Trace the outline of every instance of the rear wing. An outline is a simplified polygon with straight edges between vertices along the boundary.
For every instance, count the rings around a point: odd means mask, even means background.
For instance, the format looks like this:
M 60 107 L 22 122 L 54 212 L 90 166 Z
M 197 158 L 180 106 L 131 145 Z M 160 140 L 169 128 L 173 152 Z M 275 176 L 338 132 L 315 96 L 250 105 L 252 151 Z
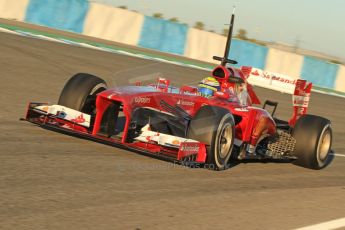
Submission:
M 283 93 L 294 94 L 295 87 L 296 85 L 297 79 L 287 75 L 265 71 L 260 69 L 247 66 L 242 66 L 240 69 L 245 76 L 247 81 L 251 84 L 257 86 L 281 92 Z
M 293 115 L 291 119 L 289 121 L 290 126 L 294 126 L 296 122 L 299 118 L 302 115 L 307 113 L 307 109 L 309 104 L 310 96 L 312 87 L 312 83 L 310 82 L 305 81 L 307 80 L 298 79 L 296 82 L 294 93 L 292 98 L 293 100 Z
M 248 82 L 253 85 L 277 91 L 284 93 L 292 94 L 293 114 L 289 122 L 290 126 L 294 126 L 296 122 L 301 115 L 306 114 L 309 103 L 312 86 L 312 83 L 302 79 L 296 79 L 287 75 L 264 71 L 260 69 L 246 66 L 242 66 L 241 70 L 245 77 Z

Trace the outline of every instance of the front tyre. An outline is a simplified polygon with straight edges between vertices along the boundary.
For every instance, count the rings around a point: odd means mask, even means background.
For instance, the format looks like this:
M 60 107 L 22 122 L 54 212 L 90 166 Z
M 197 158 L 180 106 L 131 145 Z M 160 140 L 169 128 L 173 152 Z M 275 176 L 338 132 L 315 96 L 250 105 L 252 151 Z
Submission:
M 332 158 L 331 154 L 332 136 L 331 122 L 327 119 L 318 116 L 312 115 L 303 115 L 297 122 L 293 130 L 293 136 L 296 140 L 296 145 L 293 154 L 297 159 L 294 164 L 304 167 L 317 170 L 321 169 L 325 167 L 330 163 Z
M 229 111 L 223 108 L 210 106 L 203 106 L 196 114 L 192 119 L 190 123 L 189 127 L 187 131 L 187 137 L 192 139 L 197 140 L 207 145 L 207 156 L 206 163 L 205 167 L 212 169 L 218 170 L 222 170 L 226 169 L 228 163 L 231 156 L 234 142 L 234 137 L 235 133 L 234 128 L 235 125 L 233 116 Z
M 219 124 L 213 145 L 213 149 L 211 149 L 211 155 L 209 155 L 209 159 L 208 163 L 216 164 L 217 168 L 221 170 L 225 168 L 231 156 L 232 149 L 234 141 L 234 120 L 231 114 L 227 113 L 229 114 L 225 114 Z
M 95 108 L 96 95 L 103 91 L 107 88 L 106 82 L 100 78 L 96 76 L 90 74 L 82 73 L 78 73 L 70 78 L 65 85 L 60 95 L 58 103 L 59 104 L 78 111 L 93 115 Z

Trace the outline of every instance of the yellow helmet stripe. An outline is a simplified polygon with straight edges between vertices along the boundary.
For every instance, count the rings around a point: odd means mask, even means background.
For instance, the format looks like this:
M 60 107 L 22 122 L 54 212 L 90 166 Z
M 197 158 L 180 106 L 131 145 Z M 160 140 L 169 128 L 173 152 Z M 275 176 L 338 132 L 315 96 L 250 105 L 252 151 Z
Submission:
M 207 85 L 203 84 L 199 84 L 198 87 L 202 87 L 210 89 L 214 91 L 217 91 L 217 88 Z

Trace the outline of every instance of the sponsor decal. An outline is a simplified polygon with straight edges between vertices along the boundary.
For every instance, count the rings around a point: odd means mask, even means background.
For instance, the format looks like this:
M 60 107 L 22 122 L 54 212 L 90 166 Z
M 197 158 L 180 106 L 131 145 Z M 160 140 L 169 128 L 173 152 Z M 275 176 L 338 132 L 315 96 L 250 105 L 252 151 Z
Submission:
M 294 85 L 296 82 L 296 80 L 290 80 L 285 78 L 279 77 L 273 75 L 272 78 L 273 81 L 279 81 L 283 83 L 292 84 Z
M 235 108 L 235 111 L 246 112 L 250 111 L 246 108 Z
M 50 107 L 46 106 L 42 108 L 43 111 L 48 112 L 49 108 Z
M 135 97 L 134 100 L 135 103 L 142 104 L 146 104 L 150 103 L 151 99 L 152 98 L 146 97 Z
M 186 152 L 199 152 L 200 147 L 199 144 L 184 143 L 181 145 L 181 149 L 179 150 Z
M 178 140 L 173 140 L 172 143 L 174 145 L 179 145 L 180 143 L 180 141 Z
M 117 94 L 122 94 L 117 92 L 115 93 L 111 93 L 110 96 L 109 94 L 107 98 L 110 99 L 114 96 L 119 95 Z
M 63 119 L 67 116 L 67 113 L 63 111 L 58 111 L 57 113 L 57 117 Z
M 281 76 L 276 75 L 278 74 L 263 71 L 253 70 L 251 73 L 252 76 L 255 76 L 267 79 L 271 79 L 273 81 L 278 81 L 282 83 L 285 83 L 294 85 L 296 84 L 296 80 L 289 79 L 285 77 Z
M 259 76 L 260 75 L 258 71 L 259 70 L 256 70 L 251 73 L 251 74 L 255 76 Z
M 294 106 L 298 106 L 307 107 L 309 103 L 309 97 L 308 95 L 306 96 L 293 96 L 293 102 Z
M 195 104 L 196 103 L 192 101 L 182 100 L 184 99 L 180 99 L 177 101 L 177 105 L 188 106 L 193 107 Z
M 83 118 L 83 114 L 79 114 L 81 115 L 77 116 L 73 119 L 71 119 L 72 122 L 79 123 L 84 123 L 86 121 L 84 117 Z

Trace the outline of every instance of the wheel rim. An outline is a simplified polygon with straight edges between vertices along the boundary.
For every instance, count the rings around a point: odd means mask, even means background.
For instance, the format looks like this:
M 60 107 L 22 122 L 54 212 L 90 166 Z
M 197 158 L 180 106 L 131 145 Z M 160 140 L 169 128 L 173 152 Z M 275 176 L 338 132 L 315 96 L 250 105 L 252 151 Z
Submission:
M 220 137 L 218 141 L 218 149 L 219 155 L 222 159 L 226 158 L 230 151 L 232 146 L 232 137 L 233 133 L 232 132 L 232 128 L 230 124 L 226 124 L 223 128 L 221 132 Z
M 330 147 L 331 143 L 331 133 L 329 129 L 326 129 L 323 133 L 320 139 L 318 146 L 318 156 L 319 158 L 322 162 L 326 160 L 329 154 Z

